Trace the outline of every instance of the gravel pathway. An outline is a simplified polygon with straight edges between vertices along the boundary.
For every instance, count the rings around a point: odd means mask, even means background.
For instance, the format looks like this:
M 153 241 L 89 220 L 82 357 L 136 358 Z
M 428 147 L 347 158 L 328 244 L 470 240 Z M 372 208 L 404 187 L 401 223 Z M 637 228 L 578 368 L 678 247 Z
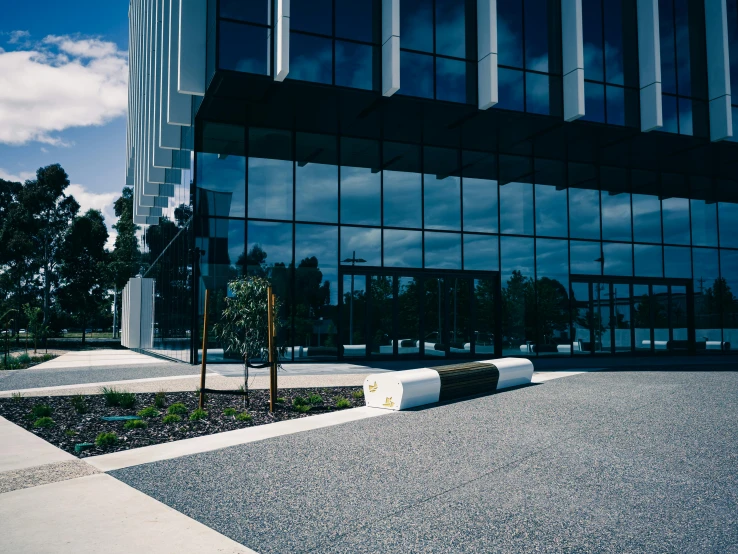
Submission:
M 20 489 L 33 487 L 82 477 L 99 473 L 94 467 L 81 460 L 72 460 L 70 461 L 60 462 L 18 470 L 0 473 L 0 494 Z

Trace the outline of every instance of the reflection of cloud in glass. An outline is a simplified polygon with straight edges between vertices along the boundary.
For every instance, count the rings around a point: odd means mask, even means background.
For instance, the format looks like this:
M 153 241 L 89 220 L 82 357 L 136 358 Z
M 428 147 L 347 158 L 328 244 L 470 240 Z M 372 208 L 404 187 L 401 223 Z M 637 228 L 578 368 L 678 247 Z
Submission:
M 385 170 L 383 175 L 384 179 L 384 225 L 388 226 L 420 228 L 422 220 L 421 175 L 416 173 L 392 171 Z
M 343 265 L 350 265 L 350 263 L 344 263 L 343 260 L 352 258 L 355 251 L 356 259 L 363 259 L 366 261 L 357 265 L 362 266 L 381 266 L 381 230 L 377 228 L 367 228 L 341 227 L 341 238 L 340 259 Z
M 436 53 L 461 58 L 465 58 L 465 22 L 464 3 L 457 0 L 436 0 Z
M 249 221 L 247 232 L 248 244 L 247 251 L 251 251 L 254 246 L 258 245 L 267 253 L 266 264 L 271 266 L 278 263 L 288 266 L 292 263 L 292 223 L 286 223 L 260 222 Z
M 514 270 L 520 271 L 523 276 L 533 277 L 534 273 L 534 239 L 530 238 L 506 237 L 501 237 L 501 268 L 502 286 L 505 287 L 508 280 Z
M 522 46 L 522 3 L 518 0 L 506 0 L 498 2 L 497 9 L 497 23 L 499 64 L 522 68 L 523 63 Z
M 430 229 L 453 230 L 459 230 L 461 225 L 460 218 L 460 178 L 452 176 L 440 179 L 433 175 L 425 174 L 424 205 L 425 228 Z
M 538 278 L 545 277 L 557 280 L 564 283 L 568 281 L 569 266 L 568 257 L 568 241 L 564 240 L 544 239 L 537 239 L 536 244 L 536 270 Z
M 307 221 L 337 222 L 338 198 L 338 171 L 337 166 L 314 163 L 309 163 L 301 167 L 298 163 L 296 170 L 296 186 L 295 190 L 296 198 L 296 219 Z
M 281 219 L 292 219 L 292 171 L 293 165 L 290 161 L 256 158 L 249 158 L 249 216 L 258 218 Z
M 422 235 L 420 231 L 384 230 L 384 265 L 387 267 L 414 267 L 418 268 L 422 267 Z
M 719 214 L 720 246 L 738 248 L 738 204 L 732 203 L 720 202 L 718 205 Z
M 662 212 L 664 236 L 664 242 L 674 244 L 689 244 L 690 240 L 690 234 L 689 201 L 684 198 L 664 198 L 662 201 Z
M 600 239 L 600 220 L 599 191 L 594 190 L 570 188 L 569 193 L 570 219 L 570 232 L 572 237 L 577 238 L 589 238 Z
M 717 246 L 717 215 L 715 203 L 708 203 L 703 200 L 691 200 L 692 244 L 698 246 Z
M 510 182 L 500 187 L 500 231 L 504 234 L 533 234 L 533 185 L 528 183 Z
M 599 259 L 601 255 L 600 243 L 594 242 L 570 241 L 570 270 L 572 274 L 590 274 L 597 275 L 601 273 L 601 263 L 595 260 Z
M 334 226 L 320 225 L 304 225 L 296 224 L 295 229 L 295 262 L 298 267 L 302 260 L 314 256 L 318 261 L 318 267 L 323 275 L 323 281 L 330 281 L 331 304 L 336 304 L 338 292 L 337 282 L 338 248 L 338 228 Z
M 659 199 L 654 196 L 633 194 L 632 197 L 634 240 L 645 242 L 661 242 L 661 212 Z
M 495 271 L 499 270 L 499 248 L 497 236 L 464 234 L 464 270 L 471 270 Z
M 449 233 L 425 232 L 425 268 L 448 269 L 461 269 L 461 235 L 457 233 Z
M 662 247 L 658 245 L 642 245 L 636 244 L 634 247 L 635 269 L 635 276 L 642 277 L 663 277 L 662 251 Z
M 534 73 L 526 72 L 526 111 L 532 113 L 547 115 L 551 113 L 550 107 L 549 76 Z
M 433 25 L 432 2 L 425 2 L 421 0 L 403 0 L 400 9 L 402 15 L 400 19 L 401 30 L 400 34 L 401 38 L 401 47 L 410 49 L 428 52 L 433 52 Z
M 231 156 L 221 159 L 217 154 L 205 153 L 197 153 L 197 186 L 212 191 L 219 192 L 232 193 L 230 200 L 230 213 L 218 213 L 219 216 L 244 217 L 245 213 L 245 188 L 244 184 L 245 158 L 240 156 Z M 216 215 L 213 211 L 209 211 L 210 215 Z M 211 207 L 215 209 L 215 204 Z
M 630 276 L 633 274 L 632 249 L 632 245 L 628 244 L 614 243 L 603 243 L 604 262 L 604 274 L 609 275 Z
M 347 223 L 377 225 L 381 225 L 381 176 L 379 172 L 373 173 L 371 169 L 365 168 L 341 166 L 341 223 Z
M 498 190 L 497 181 L 485 179 L 469 178 L 464 177 L 463 182 L 463 209 L 464 229 L 468 231 L 491 232 L 496 233 L 498 229 Z
M 436 99 L 462 103 L 466 102 L 466 72 L 467 66 L 466 62 L 438 57 L 436 60 Z
M 718 249 L 696 248 L 692 248 L 692 261 L 695 293 L 702 293 L 707 287 L 712 287 L 714 282 L 719 276 Z
M 625 193 L 616 195 L 611 195 L 607 192 L 603 191 L 601 196 L 602 208 L 602 226 L 603 238 L 613 240 L 631 240 L 631 218 L 630 195 Z
M 401 51 L 400 56 L 401 87 L 397 94 L 427 98 L 433 98 L 433 56 L 429 55 L 412 53 L 412 52 Z
M 291 53 L 289 78 L 292 79 L 324 83 L 330 84 L 332 80 L 332 40 L 292 33 L 290 37 L 290 49 Z
M 335 84 L 341 86 L 370 90 L 373 88 L 373 55 L 375 48 L 371 46 L 357 44 L 340 41 L 336 41 L 335 45 L 336 53 L 336 69 Z
M 690 249 L 687 247 L 672 247 L 666 246 L 664 249 L 664 261 L 665 277 L 670 278 L 692 278 Z
M 567 190 L 557 191 L 554 186 L 542 185 L 535 185 L 536 223 L 536 235 L 541 236 L 549 236 L 566 237 L 568 233 L 567 218 Z

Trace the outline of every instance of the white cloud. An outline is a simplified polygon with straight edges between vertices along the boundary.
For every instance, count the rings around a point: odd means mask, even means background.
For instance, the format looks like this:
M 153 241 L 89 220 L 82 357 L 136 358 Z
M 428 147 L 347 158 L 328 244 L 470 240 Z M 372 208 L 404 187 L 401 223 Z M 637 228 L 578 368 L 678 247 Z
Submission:
M 20 44 L 26 42 L 24 39 L 30 38 L 30 32 L 25 30 L 15 30 L 8 33 L 10 37 L 7 42 L 10 44 Z
M 105 219 L 109 234 L 108 242 L 106 244 L 107 248 L 112 249 L 117 235 L 111 226 L 117 222 L 114 210 L 114 203 L 120 195 L 120 192 L 98 193 L 92 192 L 86 189 L 83 185 L 75 184 L 70 184 L 65 191 L 65 194 L 73 196 L 80 205 L 80 216 L 90 209 L 95 209 L 101 211 Z
M 13 174 L 3 168 L 0 168 L 0 179 L 13 182 L 18 182 L 22 183 L 26 181 L 26 180 L 35 179 L 36 175 L 34 172 L 22 171 L 17 174 Z
M 69 145 L 57 133 L 71 127 L 101 125 L 127 112 L 128 52 L 118 50 L 116 44 L 93 38 L 50 35 L 40 42 L 10 51 L 0 52 L 0 143 L 21 144 L 33 141 L 59 146 Z M 27 36 L 14 31 L 9 42 L 18 41 Z

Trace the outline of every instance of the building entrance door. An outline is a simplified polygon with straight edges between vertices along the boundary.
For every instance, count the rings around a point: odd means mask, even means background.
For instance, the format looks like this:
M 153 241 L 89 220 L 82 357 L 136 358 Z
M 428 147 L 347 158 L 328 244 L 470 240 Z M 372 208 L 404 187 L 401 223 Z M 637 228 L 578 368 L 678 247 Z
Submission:
M 632 279 L 593 277 L 577 277 L 571 284 L 573 352 L 587 354 L 651 353 L 666 352 L 673 353 L 695 351 L 695 340 L 692 286 L 691 281 L 674 279 Z
M 387 358 L 464 358 L 494 356 L 502 352 L 497 331 L 499 303 L 499 275 L 491 272 L 465 272 L 390 270 L 383 268 L 342 267 L 339 282 L 340 333 L 343 357 L 376 359 Z

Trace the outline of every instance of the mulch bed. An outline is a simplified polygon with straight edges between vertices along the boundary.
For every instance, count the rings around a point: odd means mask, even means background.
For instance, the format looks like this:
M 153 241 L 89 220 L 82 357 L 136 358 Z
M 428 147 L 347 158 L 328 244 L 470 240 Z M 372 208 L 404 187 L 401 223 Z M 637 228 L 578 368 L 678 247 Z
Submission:
M 109 407 L 102 395 L 91 395 L 83 397 L 87 412 L 79 415 L 71 403 L 72 396 L 0 398 L 0 415 L 58 447 L 80 458 L 217 433 L 319 414 L 338 410 L 335 402 L 340 398 L 346 398 L 352 407 L 365 406 L 363 397 L 356 398 L 352 393 L 363 390 L 359 387 L 333 387 L 305 389 L 280 389 L 278 395 L 282 400 L 273 414 L 268 411 L 269 392 L 265 390 L 250 390 L 250 407 L 245 410 L 253 417 L 250 421 L 238 421 L 235 416 L 227 416 L 223 413 L 226 408 L 234 408 L 241 414 L 244 410 L 243 398 L 239 396 L 208 394 L 205 408 L 209 417 L 198 421 L 189 421 L 189 414 L 198 407 L 198 394 L 194 392 L 165 392 L 164 407 L 158 409 L 161 415 L 143 419 L 149 425 L 145 428 L 135 429 L 124 429 L 124 421 L 109 422 L 102 420 L 101 416 L 119 416 L 134 415 L 143 408 L 154 405 L 155 393 L 135 393 L 136 401 L 134 408 Z M 95 443 L 96 436 L 103 432 L 115 432 L 118 438 L 117 444 L 105 447 L 96 446 L 81 452 L 75 452 L 75 445 L 81 443 Z M 35 418 L 30 414 L 33 407 L 42 404 L 49 406 L 52 412 L 53 425 L 45 428 L 34 427 Z M 167 412 L 168 407 L 175 403 L 182 403 L 188 408 L 180 422 L 166 424 L 162 421 Z M 312 394 L 321 396 L 322 401 L 311 404 L 309 412 L 303 413 L 294 408 L 293 401 L 297 396 L 307 400 Z

